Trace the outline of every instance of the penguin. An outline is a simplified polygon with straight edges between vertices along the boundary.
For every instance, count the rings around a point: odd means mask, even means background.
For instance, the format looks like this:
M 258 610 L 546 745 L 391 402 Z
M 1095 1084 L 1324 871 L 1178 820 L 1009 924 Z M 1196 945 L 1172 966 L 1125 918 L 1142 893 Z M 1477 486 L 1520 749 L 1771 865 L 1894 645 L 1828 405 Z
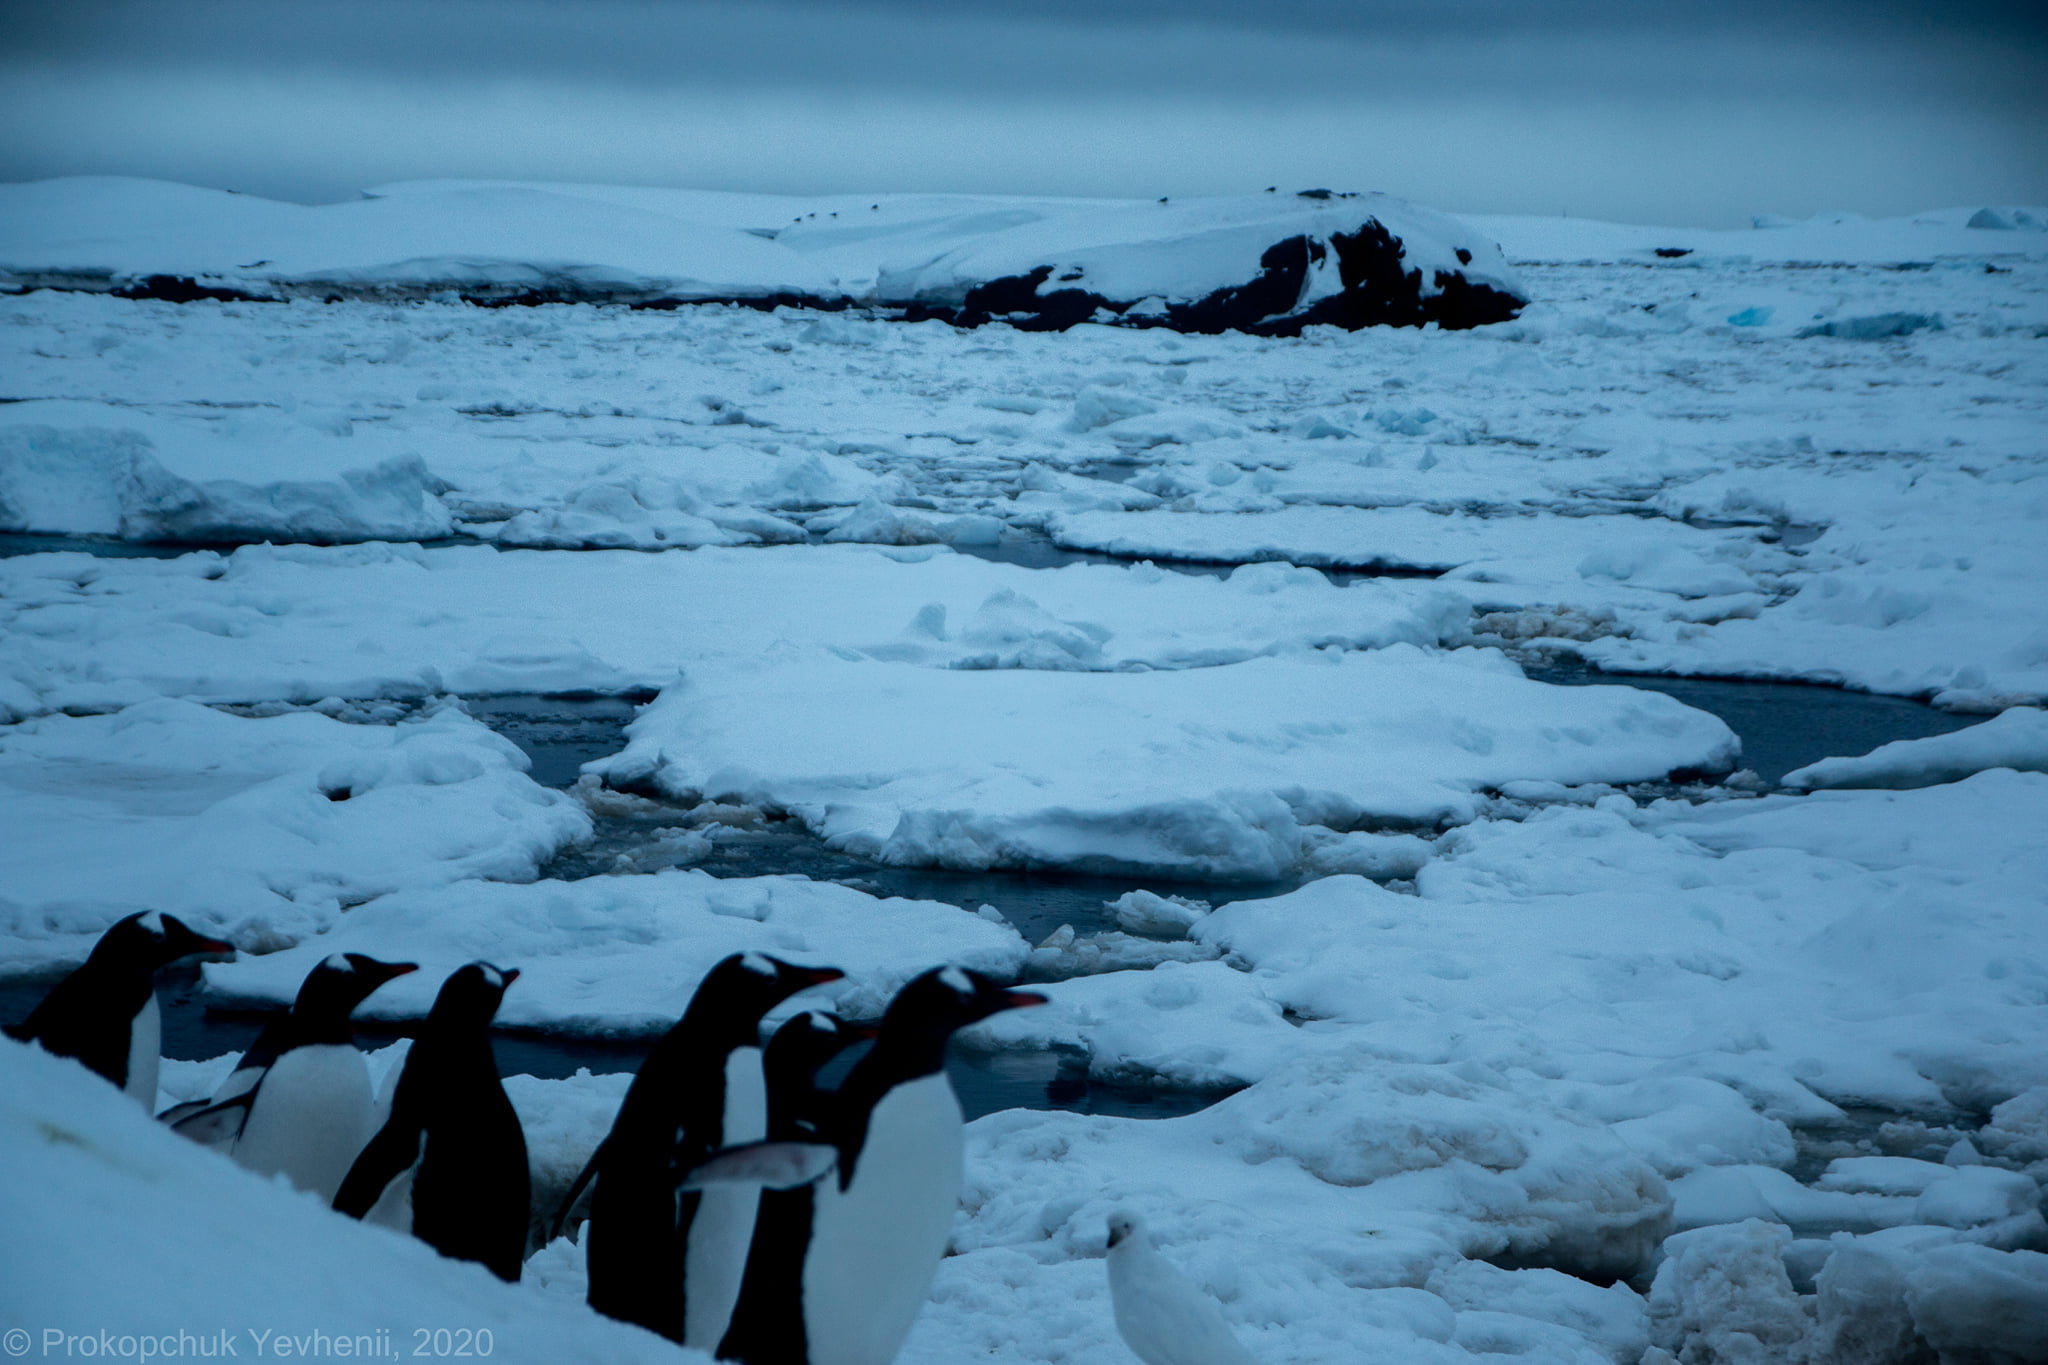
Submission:
M 416 963 L 385 963 L 354 952 L 328 956 L 307 976 L 290 1011 L 269 1023 L 210 1102 L 178 1106 L 160 1117 L 182 1135 L 229 1153 L 237 1163 L 266 1176 L 283 1171 L 295 1186 L 331 1203 L 358 1153 L 372 1133 L 373 1100 L 367 1066 L 353 1039 L 349 1019 L 354 1009 L 383 983 L 416 970 Z
M 805 1350 L 801 1316 L 774 1311 L 772 1296 L 749 1294 L 744 1286 L 774 1283 L 801 1274 L 803 1248 L 811 1225 L 815 1191 L 806 1183 L 791 1188 L 762 1191 L 740 1299 L 717 1355 L 737 1360 L 742 1349 L 752 1350 L 756 1359 L 803 1360 Z M 763 1064 L 768 1100 L 767 1142 L 817 1142 L 829 1120 L 824 1112 L 833 1097 L 818 1087 L 818 1070 L 851 1045 L 879 1034 L 873 1025 L 850 1024 L 824 1012 L 808 1011 L 790 1019 L 776 1031 L 765 1050 Z
M 473 961 L 446 979 L 421 1033 L 404 1060 L 386 1121 L 357 1157 L 334 1200 L 336 1210 L 360 1220 L 378 1208 L 385 1223 L 413 1233 L 448 1258 L 479 1262 L 508 1283 L 519 1280 L 530 1219 L 530 1175 L 523 1131 L 498 1075 L 487 1027 L 519 971 Z
M 820 1135 L 836 1150 L 835 1167 L 815 1185 L 808 1229 L 776 1229 L 758 1254 L 780 1273 L 749 1279 L 720 1354 L 753 1365 L 886 1365 L 894 1359 L 923 1305 L 949 1237 L 965 1171 L 961 1109 L 944 1070 L 946 1046 L 954 1031 L 1004 1010 L 1046 1003 L 1043 994 L 1007 989 L 985 975 L 948 966 L 915 978 L 902 989 L 886 1011 L 875 1046 L 853 1067 L 824 1114 Z
M 234 952 L 229 943 L 199 934 L 173 915 L 151 910 L 130 915 L 113 924 L 97 942 L 86 962 L 57 984 L 22 1023 L 4 1029 L 8 1037 L 36 1043 L 53 1054 L 75 1058 L 154 1112 L 160 1063 L 161 1015 L 154 989 L 154 973 L 178 959 L 200 953 L 223 954 Z
M 683 1188 L 683 1177 L 719 1149 L 758 1142 L 766 1132 L 766 1106 L 759 1033 L 762 1016 L 793 993 L 843 977 L 837 969 L 800 967 L 751 951 L 726 958 L 708 972 L 680 1021 L 652 1049 L 629 1088 L 613 1127 L 572 1188 L 568 1202 L 572 1207 L 582 1185 L 595 1178 L 591 1212 L 583 1236 L 589 1275 L 588 1303 L 598 1311 L 708 1352 L 715 1349 L 725 1334 L 747 1258 L 761 1186 L 733 1183 L 699 1190 Z
M 1153 1247 L 1143 1220 L 1131 1210 L 1118 1209 L 1108 1218 L 1107 1274 L 1117 1328 L 1131 1350 L 1146 1365 L 1256 1365 L 1255 1360 L 1231 1330 L 1214 1300 L 1180 1273 Z

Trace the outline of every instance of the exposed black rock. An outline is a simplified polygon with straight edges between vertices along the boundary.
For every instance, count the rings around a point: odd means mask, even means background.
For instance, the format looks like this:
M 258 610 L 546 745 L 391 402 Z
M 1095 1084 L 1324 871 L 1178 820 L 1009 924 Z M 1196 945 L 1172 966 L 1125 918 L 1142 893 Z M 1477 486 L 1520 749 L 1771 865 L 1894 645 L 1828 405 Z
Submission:
M 1422 326 L 1432 321 L 1449 331 L 1513 319 L 1527 300 L 1448 271 L 1434 272 L 1435 295 L 1423 296 L 1421 269 L 1402 269 L 1401 241 L 1377 221 L 1368 220 L 1356 234 L 1333 234 L 1328 245 L 1301 234 L 1280 241 L 1261 254 L 1259 275 L 1242 284 L 1220 289 L 1196 300 L 1142 313 L 1132 311 L 1138 300 L 1113 300 L 1082 287 L 1039 291 L 1053 276 L 1050 264 L 975 286 L 957 308 L 912 302 L 902 315 L 908 320 L 940 319 L 968 329 L 999 320 L 1025 331 L 1061 331 L 1090 319 L 1203 334 L 1237 331 L 1269 336 L 1296 336 L 1309 325 L 1334 325 L 1350 330 L 1376 325 Z M 1321 264 L 1334 248 L 1343 291 L 1296 312 L 1310 266 Z M 1469 252 L 1458 250 L 1461 263 L 1469 263 Z M 1061 274 L 1062 280 L 1080 277 L 1076 271 Z
M 1692 254 L 1693 248 L 1664 247 L 1654 249 L 1654 253 L 1658 258 L 1671 259 L 1680 258 Z
M 281 302 L 278 298 L 226 287 L 199 284 L 191 277 L 155 274 L 113 289 L 113 296 L 135 300 L 156 300 L 182 304 L 203 300 L 227 302 Z

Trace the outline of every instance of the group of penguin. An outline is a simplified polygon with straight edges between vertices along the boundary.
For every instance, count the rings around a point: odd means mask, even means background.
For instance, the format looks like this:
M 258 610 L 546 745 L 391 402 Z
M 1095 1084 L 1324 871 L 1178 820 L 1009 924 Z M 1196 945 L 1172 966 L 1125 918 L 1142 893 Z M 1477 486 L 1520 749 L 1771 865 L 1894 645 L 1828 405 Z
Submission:
M 750 952 L 726 957 L 706 975 L 681 1018 L 644 1059 L 610 1131 L 570 1190 L 555 1231 L 589 1194 L 583 1239 L 592 1308 L 722 1358 L 757 1365 L 888 1365 L 924 1304 L 947 1243 L 964 1172 L 962 1114 L 943 1067 L 947 1043 L 956 1030 L 1002 1011 L 1046 1001 L 957 966 L 931 970 L 906 984 L 876 1028 L 814 1011 L 795 1014 L 761 1047 L 762 1019 L 788 998 L 843 975 Z M 268 1024 L 215 1094 L 157 1116 L 175 1130 L 262 1174 L 281 1174 L 345 1214 L 409 1231 L 447 1256 L 478 1262 L 508 1282 L 519 1279 L 530 1223 L 530 1177 L 523 1131 L 499 1079 L 487 1029 L 518 972 L 475 961 L 449 975 L 404 1062 L 376 1098 L 348 1019 L 373 990 L 417 967 L 338 952 L 312 969 L 289 1011 Z M 184 957 L 234 951 L 164 912 L 146 912 L 123 918 L 10 1036 L 78 1060 L 153 1109 L 162 1036 L 153 974 Z M 1213 1303 L 1160 1258 L 1135 1215 L 1120 1211 L 1110 1221 L 1109 1273 L 1119 1329 L 1146 1365 L 1251 1365 Z M 818 1073 L 847 1047 L 873 1042 L 836 1088 L 821 1087 Z

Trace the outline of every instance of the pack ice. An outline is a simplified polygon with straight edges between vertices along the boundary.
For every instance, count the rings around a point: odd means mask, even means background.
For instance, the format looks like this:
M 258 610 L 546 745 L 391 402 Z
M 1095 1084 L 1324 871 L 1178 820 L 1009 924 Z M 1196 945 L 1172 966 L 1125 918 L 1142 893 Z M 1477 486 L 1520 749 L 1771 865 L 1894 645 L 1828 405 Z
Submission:
M 1102 1268 L 1106 1214 L 1128 1205 L 1259 1360 L 1867 1365 L 2040 1361 L 2048 1335 L 2047 794 L 2037 705 L 2048 695 L 2048 477 L 2048 213 L 2011 204 L 1712 231 L 1528 219 L 1443 220 L 1365 195 L 1147 204 L 924 196 L 783 198 L 465 182 L 396 186 L 319 210 L 142 181 L 95 180 L 0 188 L 0 374 L 0 525 L 0 628 L 0 972 L 42 974 L 77 962 L 107 922 L 144 904 L 173 910 L 251 950 L 205 972 L 205 1002 L 275 1004 L 337 947 L 422 962 L 372 1008 L 413 1019 L 446 969 L 478 956 L 523 969 L 503 1018 L 564 1048 L 662 1028 L 718 956 L 750 948 L 845 968 L 838 1007 L 868 1017 L 906 976 L 945 960 L 1035 982 L 1052 1000 L 971 1033 L 985 1070 L 1181 1118 L 1006 1108 L 970 1124 L 968 1185 L 949 1254 L 902 1360 L 1123 1361 Z M 38 1250 L 0 1283 L 0 1327 L 39 1330 L 68 1315 L 132 1331 L 262 1307 L 281 1329 L 472 1320 L 522 1359 L 675 1357 L 586 1313 L 576 1244 L 545 1247 L 510 1288 L 318 1211 L 180 1145 L 79 1069 L 0 1043 L 0 1205 Z M 1778 788 L 1715 777 L 1744 763 L 1728 726 L 1647 688 L 1540 684 L 1545 664 L 1860 688 L 1983 717 L 1955 733 L 1885 745 L 1829 743 Z M 459 699 L 502 693 L 626 695 L 652 703 L 570 792 L 547 791 Z M 541 1200 L 557 1198 L 608 1128 L 625 1076 L 509 1077 Z M 728 864 L 724 818 L 773 824 L 791 844 L 934 890 L 901 895 Z M 697 867 L 536 881 L 544 862 L 624 810 Z M 1109 905 L 1034 944 L 958 887 L 1085 900 L 1092 871 Z M 1352 312 L 1371 219 L 1397 238 L 1406 318 Z M 1485 289 L 1527 301 L 1514 319 L 1461 329 L 1348 325 L 1421 320 Z M 167 1060 L 164 1102 L 210 1093 L 233 1057 Z

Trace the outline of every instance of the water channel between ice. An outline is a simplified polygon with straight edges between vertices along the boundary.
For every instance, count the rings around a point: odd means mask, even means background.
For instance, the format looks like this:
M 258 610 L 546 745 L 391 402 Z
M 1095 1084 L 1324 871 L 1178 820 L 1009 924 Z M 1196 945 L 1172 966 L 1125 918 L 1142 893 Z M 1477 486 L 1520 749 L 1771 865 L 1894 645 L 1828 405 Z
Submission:
M 1300 883 L 1172 883 L 1136 876 L 1099 876 L 1037 871 L 971 872 L 878 866 L 830 849 L 793 820 L 722 832 L 709 854 L 688 864 L 717 877 L 798 874 L 850 885 L 873 894 L 945 902 L 969 911 L 991 904 L 1034 944 L 1064 924 L 1084 935 L 1115 928 L 1106 905 L 1139 888 L 1211 902 L 1274 896 Z M 1947 714 L 1909 700 L 1799 684 L 1610 674 L 1571 665 L 1529 666 L 1531 679 L 1563 685 L 1620 683 L 1662 692 L 1722 718 L 1742 740 L 1743 763 L 1771 787 L 1788 771 L 1823 757 L 1860 754 L 1893 740 L 1948 733 L 1979 718 Z M 1085 1060 L 1046 1052 L 978 1054 L 956 1051 L 949 1068 L 968 1117 L 1013 1107 L 1159 1117 L 1196 1111 L 1225 1094 L 1100 1083 L 1086 1075 Z M 574 786 L 584 763 L 619 752 L 637 706 L 628 697 L 515 694 L 463 698 L 470 713 L 518 745 L 531 761 L 533 780 L 555 789 Z M 165 1056 L 192 1061 L 244 1049 L 263 1023 L 260 1015 L 206 1008 L 195 968 L 167 975 L 162 989 Z M 590 1038 L 500 1031 L 494 1043 L 502 1071 L 548 1078 L 636 1069 L 652 1038 Z M 659 831 L 687 822 L 680 805 L 665 820 L 659 807 L 636 818 L 599 814 L 593 840 L 564 851 L 541 870 L 541 876 L 568 880 L 662 867 Z M 1858 1113 L 1846 1128 L 1801 1134 L 1802 1162 L 1819 1162 L 1850 1151 L 1910 1149 L 1921 1126 L 1909 1115 Z M 202 547 L 145 545 L 74 537 L 0 535 L 0 555 L 66 550 L 113 556 L 172 556 Z M 1104 558 L 1010 537 L 986 556 L 1035 568 Z M 38 979 L 0 982 L 0 1021 L 23 1018 L 51 983 Z M 369 1023 L 358 1029 L 366 1045 L 377 1046 L 402 1035 L 389 1025 Z M 1190 572 L 1228 572 L 1227 566 L 1162 565 Z

